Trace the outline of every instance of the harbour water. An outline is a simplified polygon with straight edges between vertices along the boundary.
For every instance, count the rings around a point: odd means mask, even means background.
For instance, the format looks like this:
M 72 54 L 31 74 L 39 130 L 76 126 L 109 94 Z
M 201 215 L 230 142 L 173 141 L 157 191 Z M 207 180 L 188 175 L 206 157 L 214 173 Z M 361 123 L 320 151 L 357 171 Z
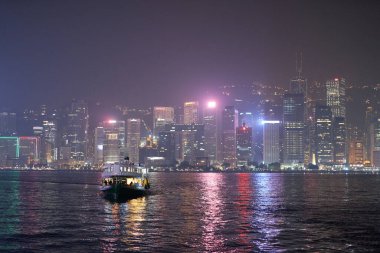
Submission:
M 339 251 L 345 252 L 376 251 L 380 248 L 380 174 L 346 174 L 258 173 L 254 174 L 240 173 L 233 174 L 203 173 L 152 173 L 150 176 L 153 193 L 147 197 L 133 199 L 123 203 L 113 203 L 99 196 L 98 183 L 101 173 L 89 172 L 42 171 L 0 171 L 0 251 L 13 252 L 119 252 L 123 251 L 146 252 L 271 252 L 318 251 L 322 252 Z

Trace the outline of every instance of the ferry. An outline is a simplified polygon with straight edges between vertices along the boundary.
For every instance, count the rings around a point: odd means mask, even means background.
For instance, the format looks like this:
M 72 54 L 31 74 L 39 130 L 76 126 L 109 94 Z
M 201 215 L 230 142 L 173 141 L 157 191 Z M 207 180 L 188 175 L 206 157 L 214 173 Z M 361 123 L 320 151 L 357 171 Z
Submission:
M 140 166 L 136 166 L 128 161 L 123 162 L 106 164 L 102 173 L 101 180 L 101 185 L 100 189 L 103 194 L 105 198 L 111 198 L 116 200 L 121 199 L 126 199 L 143 196 L 149 192 L 150 186 L 148 175 L 148 169 Z

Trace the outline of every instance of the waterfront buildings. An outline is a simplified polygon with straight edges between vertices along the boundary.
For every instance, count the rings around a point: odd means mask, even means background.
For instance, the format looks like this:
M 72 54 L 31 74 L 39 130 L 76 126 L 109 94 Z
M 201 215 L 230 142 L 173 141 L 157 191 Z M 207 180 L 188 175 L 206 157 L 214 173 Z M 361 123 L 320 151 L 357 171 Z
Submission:
M 222 150 L 223 162 L 227 165 L 234 167 L 236 166 L 236 130 L 238 123 L 238 112 L 234 106 L 226 106 L 223 111 L 222 116 Z
M 217 116 L 219 111 L 217 107 L 217 103 L 214 101 L 209 101 L 205 107 L 204 106 L 203 114 L 204 134 L 204 140 L 205 156 L 209 158 L 211 164 L 215 163 L 217 160 L 218 135 L 217 120 Z
M 125 151 L 125 121 L 109 120 L 104 122 L 103 123 L 104 138 L 103 151 L 103 163 L 111 163 L 120 162 L 120 160 L 124 159 Z
M 269 120 L 265 121 L 265 120 L 262 122 L 263 126 L 263 160 L 264 164 L 268 165 L 274 163 L 280 163 L 280 121 L 276 120 Z
M 87 153 L 88 135 L 89 117 L 87 104 L 83 101 L 78 101 L 74 100 L 71 105 L 71 107 L 67 116 L 67 121 L 66 132 L 64 138 L 64 145 L 71 148 L 70 155 L 71 163 L 76 164 L 76 163 L 81 164 L 85 163 Z
M 326 83 L 327 105 L 331 107 L 333 117 L 341 117 L 345 118 L 346 116 L 346 82 L 344 78 L 335 78 L 327 81 Z
M 252 128 L 247 126 L 244 122 L 243 125 L 237 128 L 236 131 L 236 135 L 237 155 L 237 166 L 239 167 L 248 165 L 248 163 L 252 162 Z
M 141 128 L 141 120 L 139 119 L 135 119 L 131 118 L 133 119 L 127 119 L 127 138 L 126 140 L 127 154 L 131 162 L 134 163 L 138 164 L 139 162 L 139 148 L 140 144 Z
M 157 138 L 160 132 L 164 131 L 165 127 L 165 125 L 174 123 L 174 108 L 172 107 L 162 107 L 157 106 L 153 108 L 153 134 L 154 138 Z
M 283 162 L 287 165 L 304 164 L 304 143 L 305 145 L 304 137 L 305 133 L 304 132 L 304 95 L 301 93 L 291 94 L 293 93 L 288 93 L 284 95 L 283 106 L 283 125 L 284 129 L 283 144 Z
M 315 150 L 317 164 L 327 164 L 331 165 L 334 161 L 334 155 L 333 132 L 333 127 L 331 107 L 322 105 L 317 105 L 315 111 L 315 138 L 316 152 Z

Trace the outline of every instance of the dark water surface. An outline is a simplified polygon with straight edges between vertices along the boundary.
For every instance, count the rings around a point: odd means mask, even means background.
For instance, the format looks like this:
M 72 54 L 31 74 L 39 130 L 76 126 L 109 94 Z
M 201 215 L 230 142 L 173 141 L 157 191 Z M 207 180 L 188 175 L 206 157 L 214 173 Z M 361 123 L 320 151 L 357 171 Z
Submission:
M 187 173 L 151 173 L 152 195 L 122 203 L 111 203 L 99 195 L 97 182 L 101 174 L 97 173 L 51 171 L 0 171 L 0 251 L 13 252 L 112 252 L 128 251 L 143 252 L 289 252 L 300 251 L 340 252 L 375 251 L 380 250 L 380 175 L 326 174 L 285 174 L 277 173 L 243 174 Z

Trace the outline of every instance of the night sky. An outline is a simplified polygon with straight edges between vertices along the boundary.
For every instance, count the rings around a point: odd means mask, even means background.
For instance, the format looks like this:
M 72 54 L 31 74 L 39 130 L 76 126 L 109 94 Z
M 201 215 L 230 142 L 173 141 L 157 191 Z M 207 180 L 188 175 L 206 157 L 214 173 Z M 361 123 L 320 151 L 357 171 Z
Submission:
M 310 80 L 323 80 L 336 75 L 345 76 L 349 82 L 358 85 L 380 83 L 380 1 L 281 1 L 231 1 L 164 1 L 160 0 L 144 1 L 36 1 L 1 0 L 0 5 L 0 106 L 22 107 L 44 103 L 53 104 L 62 104 L 74 97 L 95 101 L 118 103 L 140 106 L 145 105 L 164 105 L 196 98 L 203 92 L 224 84 L 260 82 L 285 86 L 295 74 L 295 56 L 297 51 L 302 51 L 304 56 L 304 75 Z

